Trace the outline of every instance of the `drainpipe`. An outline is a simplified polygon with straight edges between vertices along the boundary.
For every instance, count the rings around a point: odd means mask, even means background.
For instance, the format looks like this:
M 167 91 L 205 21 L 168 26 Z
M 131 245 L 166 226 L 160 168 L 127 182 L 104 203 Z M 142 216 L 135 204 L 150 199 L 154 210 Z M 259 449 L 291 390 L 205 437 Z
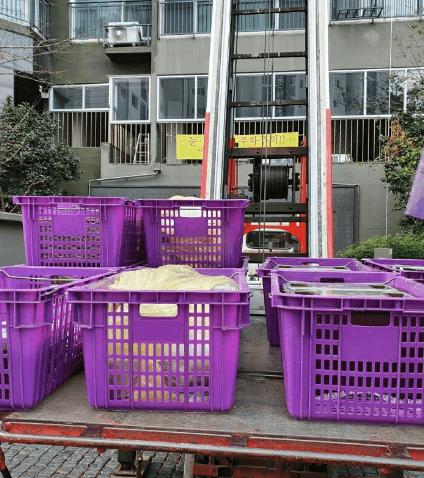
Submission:
M 138 178 L 145 178 L 154 176 L 158 175 L 161 171 L 161 165 L 157 166 L 155 166 L 155 171 L 151 173 L 147 173 L 138 175 L 123 176 L 119 177 L 105 178 L 94 179 L 90 180 L 88 185 L 89 187 L 89 195 L 87 196 L 91 197 L 91 184 L 96 181 L 101 182 L 106 181 L 121 180 L 125 179 L 125 180 L 129 179 Z

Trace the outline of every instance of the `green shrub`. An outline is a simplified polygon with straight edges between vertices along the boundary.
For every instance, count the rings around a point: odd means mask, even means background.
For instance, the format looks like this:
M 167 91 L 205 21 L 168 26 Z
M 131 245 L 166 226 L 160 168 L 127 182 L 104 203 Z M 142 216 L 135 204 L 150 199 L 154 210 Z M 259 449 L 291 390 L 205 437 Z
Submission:
M 0 114 L 0 209 L 9 212 L 14 212 L 18 206 L 13 206 L 13 195 L 64 195 L 66 191 L 62 190 L 61 183 L 78 180 L 80 176 L 80 161 L 71 148 L 63 143 L 55 144 L 54 137 L 58 130 L 58 123 L 50 115 L 48 111 L 40 113 L 27 102 L 14 107 L 9 97 L 5 103 Z
M 424 259 L 424 234 L 415 234 L 411 232 L 393 235 L 383 236 L 375 236 L 362 242 L 354 244 L 344 250 L 338 252 L 337 257 L 355 258 L 359 260 L 366 258 L 374 258 L 374 248 L 391 248 L 393 258 L 400 259 Z

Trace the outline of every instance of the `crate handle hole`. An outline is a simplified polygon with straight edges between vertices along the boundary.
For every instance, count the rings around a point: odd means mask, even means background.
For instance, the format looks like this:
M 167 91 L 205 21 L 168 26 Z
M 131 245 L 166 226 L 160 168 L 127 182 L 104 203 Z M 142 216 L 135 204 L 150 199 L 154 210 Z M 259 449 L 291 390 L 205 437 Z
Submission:
M 351 315 L 351 324 L 355 326 L 382 327 L 386 327 L 390 326 L 390 312 L 382 312 L 374 311 L 376 312 L 360 311 L 353 311 Z
M 168 304 L 148 303 L 144 303 L 139 305 L 139 313 L 141 317 L 176 317 L 178 314 L 178 304 Z
M 343 283 L 346 281 L 342 278 L 328 278 L 322 277 L 321 279 L 320 277 L 320 282 L 323 283 Z

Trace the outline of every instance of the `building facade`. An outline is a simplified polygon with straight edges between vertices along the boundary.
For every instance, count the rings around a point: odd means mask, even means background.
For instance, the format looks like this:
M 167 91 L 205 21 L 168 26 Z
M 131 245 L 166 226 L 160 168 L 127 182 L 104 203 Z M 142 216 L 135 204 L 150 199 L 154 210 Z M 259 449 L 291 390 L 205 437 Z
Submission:
M 50 4 L 45 0 L 5 0 L 0 6 L 0 107 L 8 96 L 17 103 L 25 101 L 36 104 L 39 109 L 45 108 L 47 104 L 43 104 L 41 93 L 48 77 L 50 63 L 44 47 L 49 37 L 50 15 Z
M 202 161 L 193 153 L 192 159 L 180 154 L 178 142 L 181 135 L 202 135 L 207 96 L 210 34 L 213 0 L 144 0 L 98 1 L 73 0 L 68 3 L 60 1 L 49 6 L 51 38 L 60 41 L 71 39 L 67 52 L 51 57 L 52 75 L 49 93 L 49 109 L 60 122 L 59 139 L 74 147 L 81 159 L 84 175 L 79 183 L 68 188 L 73 194 L 120 195 L 130 197 L 161 196 L 160 190 L 171 187 L 188 193 L 199 190 Z M 400 105 L 405 108 L 410 100 L 409 93 L 422 73 L 416 55 L 408 54 L 408 45 L 423 42 L 417 37 L 411 38 L 411 26 L 422 20 L 423 6 L 421 0 L 327 0 L 329 9 L 328 25 L 330 74 L 329 78 L 332 118 L 333 183 L 355 188 L 355 210 L 336 210 L 336 217 L 353 214 L 352 239 L 362 240 L 373 235 L 397 232 L 396 222 L 400 215 L 391 213 L 392 199 L 381 182 L 382 172 L 379 135 L 390 132 L 390 113 Z M 265 73 L 257 62 L 239 62 L 235 79 L 236 101 L 306 98 L 306 79 L 302 59 L 275 59 Z M 238 25 L 238 52 L 263 52 L 266 42 L 272 42 L 274 51 L 297 51 L 304 47 L 304 13 L 241 16 Z M 264 111 L 263 107 L 235 109 L 235 134 L 246 135 L 260 134 L 263 117 L 269 118 L 273 132 L 298 132 L 301 139 L 304 134 L 305 106 L 275 107 Z M 239 9 L 301 6 L 303 0 L 239 0 Z M 240 165 L 240 184 L 246 187 L 251 164 L 247 161 Z

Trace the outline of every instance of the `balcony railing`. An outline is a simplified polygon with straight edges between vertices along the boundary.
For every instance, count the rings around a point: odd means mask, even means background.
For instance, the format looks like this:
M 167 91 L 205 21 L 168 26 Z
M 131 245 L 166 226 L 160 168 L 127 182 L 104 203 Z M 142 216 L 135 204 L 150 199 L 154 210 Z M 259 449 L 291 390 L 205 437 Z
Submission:
M 338 20 L 368 18 L 382 18 L 401 17 L 422 16 L 424 12 L 423 9 L 423 0 L 404 0 L 400 1 L 386 0 L 333 0 L 332 9 L 332 20 Z
M 0 5 L 0 18 L 10 22 L 29 26 L 35 29 L 45 37 L 49 37 L 50 11 L 50 4 L 45 0 L 3 0 Z
M 213 0 L 160 0 L 159 7 L 159 31 L 161 35 L 189 35 L 206 33 L 210 33 L 211 29 L 212 8 Z M 293 12 L 292 13 L 268 14 L 263 14 L 243 16 L 239 16 L 237 28 L 241 32 L 249 32 L 262 31 L 271 29 L 279 31 L 299 29 L 303 29 L 305 25 L 305 17 L 303 12 Z M 239 0 L 237 8 L 241 10 L 262 9 L 280 7 L 286 7 L 305 6 L 305 0 Z
M 105 28 L 109 23 L 126 22 L 134 22 L 145 27 L 144 30 L 151 34 L 151 0 L 141 0 L 137 1 L 122 1 L 69 3 L 70 19 L 70 34 L 71 38 L 84 40 L 89 39 L 103 40 L 105 35 Z

